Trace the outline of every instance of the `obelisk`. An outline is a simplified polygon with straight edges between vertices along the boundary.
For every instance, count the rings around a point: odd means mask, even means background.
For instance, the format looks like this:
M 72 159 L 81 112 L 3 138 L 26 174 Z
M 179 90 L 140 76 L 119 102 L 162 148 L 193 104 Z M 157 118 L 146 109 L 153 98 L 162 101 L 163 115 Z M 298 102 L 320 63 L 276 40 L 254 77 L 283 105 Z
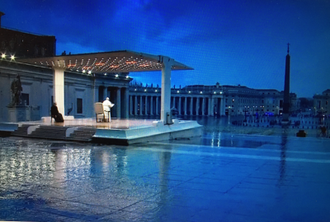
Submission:
M 282 124 L 288 124 L 289 122 L 290 103 L 290 63 L 289 46 L 290 44 L 288 43 L 287 53 L 286 57 L 285 70 L 285 75 L 284 92 L 283 109 L 283 113 Z

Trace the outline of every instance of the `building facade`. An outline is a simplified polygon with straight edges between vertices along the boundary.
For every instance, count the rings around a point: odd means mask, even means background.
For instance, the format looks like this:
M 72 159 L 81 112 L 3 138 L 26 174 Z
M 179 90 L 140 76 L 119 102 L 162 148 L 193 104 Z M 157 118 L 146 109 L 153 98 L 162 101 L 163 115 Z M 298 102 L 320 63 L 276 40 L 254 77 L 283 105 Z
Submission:
M 95 102 L 101 102 L 107 97 L 116 104 L 112 111 L 112 116 L 117 118 L 138 117 L 156 117 L 160 116 L 161 87 L 152 85 L 153 84 L 144 86 L 140 84 L 130 83 L 132 79 L 125 73 L 86 74 L 71 72 L 65 72 L 65 111 L 64 115 L 70 115 L 76 118 L 87 118 L 94 117 L 94 110 L 93 106 Z M 188 116 L 215 116 L 236 115 L 281 115 L 283 108 L 283 93 L 273 89 L 254 89 L 242 86 L 221 85 L 218 83 L 214 85 L 191 85 L 183 87 L 173 87 L 171 90 L 171 108 L 174 108 L 179 116 L 183 117 Z M 46 67 L 38 67 L 9 60 L 3 59 L 0 62 L 0 121 L 9 121 L 8 105 L 11 103 L 12 98 L 10 85 L 18 75 L 21 77 L 22 88 L 21 97 L 21 104 L 27 107 L 28 111 L 28 115 L 27 120 L 37 120 L 44 116 L 49 116 L 50 108 L 53 102 L 53 81 L 53 70 Z M 295 112 L 300 108 L 295 94 L 291 92 L 291 112 Z M 329 107 L 325 99 L 315 105 L 321 104 L 324 109 Z M 328 98 L 329 92 L 325 91 L 322 98 Z
M 321 95 L 319 95 L 317 94 L 313 96 L 314 109 L 314 113 L 316 114 L 320 114 L 329 116 L 330 114 L 330 89 L 326 89 L 328 90 L 323 91 Z
M 47 57 L 54 56 L 56 52 L 56 41 L 55 36 L 50 36 L 38 35 L 19 31 L 10 29 L 4 28 L 0 26 L 0 55 L 2 59 L 5 59 L 4 56 L 13 56 L 17 58 L 34 57 Z
M 225 111 L 223 106 L 220 106 L 220 101 L 223 99 L 222 90 L 219 86 L 214 88 L 206 86 L 188 86 L 183 88 L 179 87 L 180 88 L 173 87 L 171 90 L 171 107 L 176 109 L 177 114 L 181 116 L 191 116 L 208 115 L 213 116 L 215 112 L 223 115 Z M 160 110 L 161 88 L 158 86 L 149 85 L 151 86 L 144 86 L 137 84 L 130 84 L 130 107 L 129 114 L 132 116 L 157 116 L 160 114 Z
M 72 72 L 65 72 L 65 84 L 64 88 L 65 98 L 65 111 L 64 115 L 74 116 L 76 118 L 88 118 L 95 117 L 94 108 L 94 102 L 101 102 L 108 96 L 115 105 L 112 111 L 112 116 L 120 118 L 124 118 L 128 117 L 128 89 L 129 83 L 132 79 L 127 76 L 127 73 L 111 74 L 95 74 L 91 75 Z M 50 109 L 53 102 L 53 70 L 46 67 L 39 67 L 2 59 L 0 63 L 0 122 L 10 121 L 9 110 L 8 106 L 11 102 L 12 98 L 11 88 L 11 84 L 18 75 L 20 76 L 22 88 L 20 105 L 26 108 L 27 112 L 25 120 L 39 120 L 44 116 L 50 116 Z
M 193 85 L 182 87 L 184 88 L 174 86 L 171 90 L 171 108 L 176 110 L 177 114 L 180 116 L 224 116 L 229 114 L 232 115 L 281 115 L 283 111 L 283 90 L 282 92 L 272 89 L 254 89 L 243 86 L 220 85 L 218 82 L 214 85 Z M 160 96 L 161 90 L 159 86 L 155 86 L 152 84 L 149 86 L 135 83 L 131 83 L 129 89 L 129 100 L 130 108 L 129 112 L 130 116 L 158 116 L 160 112 Z M 291 92 L 290 97 L 291 103 L 290 112 L 296 112 L 299 108 L 299 103 L 295 94 Z

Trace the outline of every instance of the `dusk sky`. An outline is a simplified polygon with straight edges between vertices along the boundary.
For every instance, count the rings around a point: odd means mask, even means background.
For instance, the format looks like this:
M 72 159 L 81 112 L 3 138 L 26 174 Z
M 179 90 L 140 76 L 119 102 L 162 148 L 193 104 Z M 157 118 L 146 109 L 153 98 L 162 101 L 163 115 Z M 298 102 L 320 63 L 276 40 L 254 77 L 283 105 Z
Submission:
M 73 54 L 82 53 L 121 50 L 127 50 L 171 57 L 195 69 L 191 71 L 172 71 L 172 86 L 197 84 L 214 85 L 217 81 L 222 85 L 241 85 L 253 88 L 283 90 L 284 85 L 285 58 L 287 50 L 287 43 L 290 42 L 291 68 L 291 92 L 297 93 L 298 97 L 311 97 L 315 94 L 330 88 L 330 0 L 218 0 L 214 1 L 172 0 L 163 1 L 149 0 L 92 1 L 44 0 L 0 0 L 0 10 L 6 14 L 2 17 L 2 27 L 46 35 L 55 35 L 57 40 L 57 55 L 61 54 L 64 50 Z M 138 81 L 149 84 L 161 84 L 161 72 L 150 72 L 148 73 L 131 73 L 132 77 Z

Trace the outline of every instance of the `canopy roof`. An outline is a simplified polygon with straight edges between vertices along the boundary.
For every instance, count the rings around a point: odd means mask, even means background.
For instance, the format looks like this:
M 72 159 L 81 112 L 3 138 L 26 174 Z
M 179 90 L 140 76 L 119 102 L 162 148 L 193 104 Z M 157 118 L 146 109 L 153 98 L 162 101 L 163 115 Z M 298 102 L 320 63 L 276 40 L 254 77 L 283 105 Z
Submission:
M 17 61 L 30 64 L 37 65 L 46 66 L 54 68 L 62 68 L 73 71 L 80 72 L 105 73 L 133 72 L 144 71 L 156 71 L 161 70 L 164 66 L 162 62 L 163 58 L 170 59 L 167 57 L 135 52 L 134 51 L 123 51 L 119 51 L 105 52 L 93 53 L 79 54 L 65 55 L 50 57 L 33 58 L 17 59 Z M 174 61 L 172 66 L 172 70 L 192 70 L 193 68 L 187 66 L 181 63 Z

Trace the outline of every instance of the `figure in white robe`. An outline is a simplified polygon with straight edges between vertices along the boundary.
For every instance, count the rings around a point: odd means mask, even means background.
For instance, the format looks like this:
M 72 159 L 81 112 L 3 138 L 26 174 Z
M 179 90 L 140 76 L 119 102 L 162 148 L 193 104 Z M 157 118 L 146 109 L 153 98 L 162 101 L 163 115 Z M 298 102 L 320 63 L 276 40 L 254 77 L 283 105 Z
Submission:
M 116 104 L 111 103 L 111 102 L 107 96 L 106 100 L 104 100 L 103 104 L 104 114 L 105 118 L 109 120 L 107 121 L 111 121 L 111 108 Z

